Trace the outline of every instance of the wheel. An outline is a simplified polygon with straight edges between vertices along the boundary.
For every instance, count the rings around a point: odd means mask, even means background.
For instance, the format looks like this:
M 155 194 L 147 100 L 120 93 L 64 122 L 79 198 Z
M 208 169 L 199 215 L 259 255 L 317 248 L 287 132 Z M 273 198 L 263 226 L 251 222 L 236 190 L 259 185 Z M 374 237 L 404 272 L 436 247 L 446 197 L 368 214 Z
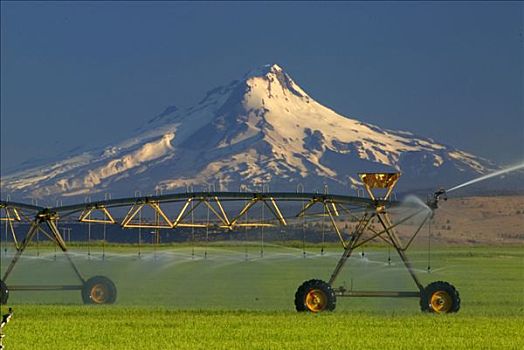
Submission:
M 8 299 L 9 295 L 9 291 L 4 281 L 0 280 L 0 304 L 3 305 L 7 304 Z
M 429 312 L 441 314 L 446 313 L 453 313 L 459 311 L 461 301 L 458 292 L 454 286 L 447 282 L 439 281 L 429 284 L 425 289 L 420 301 L 421 310 L 425 312 Z
M 116 300 L 117 292 L 115 284 L 108 278 L 104 276 L 96 276 L 87 280 L 84 284 L 82 290 L 82 297 L 84 304 L 113 304 Z
M 333 290 L 329 284 L 321 280 L 317 280 L 313 279 L 305 282 L 298 288 L 295 294 L 295 307 L 298 312 L 302 312 L 307 311 L 316 313 L 324 311 L 334 311 L 336 304 L 336 296 Z

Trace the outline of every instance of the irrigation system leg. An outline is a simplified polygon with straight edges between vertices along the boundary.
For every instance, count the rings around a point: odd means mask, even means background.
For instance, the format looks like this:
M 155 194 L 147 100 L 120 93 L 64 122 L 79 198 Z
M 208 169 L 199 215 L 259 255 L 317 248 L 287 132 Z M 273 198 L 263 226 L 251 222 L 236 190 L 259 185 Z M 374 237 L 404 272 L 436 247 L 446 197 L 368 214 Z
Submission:
M 401 259 L 408 271 L 418 288 L 422 294 L 424 290 L 424 287 L 419 280 L 414 271 L 410 261 L 401 246 L 400 240 L 396 234 L 391 226 L 390 221 L 387 214 L 377 214 L 377 218 L 383 227 L 391 242 L 393 246 L 399 255 Z
M 334 283 L 340 272 L 351 255 L 358 241 L 367 227 L 371 221 L 375 214 L 369 215 L 365 214 L 351 235 L 351 238 L 349 243 L 345 249 L 334 270 L 332 274 L 328 283 L 329 283 L 332 287 Z
M 47 219 L 42 220 L 41 218 L 37 218 L 32 222 L 28 232 L 25 237 L 20 246 L 17 250 L 15 255 L 7 268 L 5 272 L 2 280 L 5 282 L 16 264 L 21 256 L 40 228 L 40 224 L 44 221 L 48 227 L 55 242 L 61 249 L 68 260 L 73 269 L 75 273 L 83 284 L 85 280 L 72 260 L 68 253 L 65 243 L 62 238 L 55 223 L 51 220 Z
M 16 264 L 18 260 L 38 230 L 40 223 L 40 219 L 35 219 L 31 224 L 29 230 L 17 251 L 8 267 L 5 272 L 2 280 L 5 282 L 7 278 Z
M 54 238 L 56 243 L 60 248 L 66 257 L 71 266 L 78 277 L 82 283 L 85 283 L 85 279 L 76 266 L 72 260 L 67 250 L 66 244 L 65 243 L 62 238 L 56 225 L 52 220 L 45 220 L 46 223 Z

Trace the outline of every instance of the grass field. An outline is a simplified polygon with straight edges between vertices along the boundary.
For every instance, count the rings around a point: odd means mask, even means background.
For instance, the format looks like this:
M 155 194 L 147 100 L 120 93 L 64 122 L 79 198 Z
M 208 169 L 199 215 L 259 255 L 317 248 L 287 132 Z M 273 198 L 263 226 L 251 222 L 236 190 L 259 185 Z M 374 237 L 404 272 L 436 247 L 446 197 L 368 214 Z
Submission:
M 410 253 L 423 284 L 443 279 L 454 284 L 461 294 L 462 307 L 459 313 L 450 315 L 421 314 L 417 299 L 359 298 L 338 298 L 336 312 L 315 315 L 295 313 L 293 303 L 294 291 L 303 281 L 312 278 L 328 279 L 341 250 L 330 247 L 322 257 L 317 248 L 309 248 L 305 259 L 300 249 L 285 247 L 266 247 L 262 259 L 258 247 L 245 247 L 211 246 L 204 260 L 204 247 L 198 247 L 193 257 L 191 247 L 165 248 L 154 253 L 150 248 L 138 259 L 135 249 L 110 247 L 102 261 L 100 247 L 95 247 L 89 260 L 83 248 L 76 248 L 74 259 L 86 276 L 105 275 L 114 280 L 118 288 L 117 304 L 103 307 L 81 305 L 80 292 L 13 292 L 8 303 L 16 312 L 12 322 L 7 326 L 5 344 L 8 349 L 159 349 L 208 348 L 268 349 L 353 348 L 364 349 L 421 348 L 448 349 L 495 348 L 520 349 L 524 347 L 524 250 L 520 247 L 489 248 L 477 247 L 437 248 L 431 256 L 432 273 L 426 273 L 427 259 L 425 250 L 416 250 Z M 384 249 L 370 248 L 363 257 L 353 257 L 337 284 L 358 290 L 414 290 L 414 284 L 395 257 L 389 267 L 387 263 L 388 252 Z M 13 272 L 7 284 L 75 283 L 74 276 L 62 256 L 48 249 L 37 255 L 31 250 Z M 2 271 L 10 257 L 2 255 Z

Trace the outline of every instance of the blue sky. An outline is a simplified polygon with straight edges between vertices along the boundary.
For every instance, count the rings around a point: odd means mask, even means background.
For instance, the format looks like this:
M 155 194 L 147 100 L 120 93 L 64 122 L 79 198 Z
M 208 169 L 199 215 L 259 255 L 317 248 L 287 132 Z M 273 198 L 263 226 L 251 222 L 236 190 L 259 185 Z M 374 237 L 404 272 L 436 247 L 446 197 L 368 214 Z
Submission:
M 199 100 L 207 90 L 241 77 L 249 69 L 268 63 L 278 63 L 315 99 L 342 114 L 388 128 L 408 130 L 504 164 L 514 163 L 524 158 L 524 98 L 523 3 L 479 2 L 450 3 L 334 2 L 253 3 L 109 2 L 1 2 L 1 162 L 3 171 L 31 158 L 41 158 L 79 146 L 105 144 L 126 136 L 169 105 L 188 106 Z

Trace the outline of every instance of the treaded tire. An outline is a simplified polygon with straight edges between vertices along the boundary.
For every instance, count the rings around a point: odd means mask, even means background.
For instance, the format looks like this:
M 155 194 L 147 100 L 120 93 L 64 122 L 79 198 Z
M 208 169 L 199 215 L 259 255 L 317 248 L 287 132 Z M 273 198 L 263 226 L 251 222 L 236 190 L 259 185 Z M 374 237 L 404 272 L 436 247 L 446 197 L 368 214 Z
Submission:
M 116 287 L 114 283 L 108 278 L 104 276 L 94 276 L 86 281 L 83 286 L 81 294 L 84 304 L 112 304 L 116 301 L 117 293 Z
M 1 280 L 0 281 L 0 304 L 3 305 L 7 304 L 8 299 L 9 295 L 9 291 L 7 286 L 5 282 Z
M 322 280 L 313 279 L 304 282 L 297 290 L 295 294 L 295 307 L 298 312 L 314 312 L 333 311 L 336 306 L 336 296 L 331 286 Z M 320 299 L 320 301 L 316 303 L 312 302 L 313 299 L 316 300 Z
M 437 281 L 431 283 L 425 288 L 420 300 L 420 307 L 423 312 L 438 313 L 455 313 L 459 311 L 461 303 L 459 293 L 453 285 L 447 282 L 441 281 Z

